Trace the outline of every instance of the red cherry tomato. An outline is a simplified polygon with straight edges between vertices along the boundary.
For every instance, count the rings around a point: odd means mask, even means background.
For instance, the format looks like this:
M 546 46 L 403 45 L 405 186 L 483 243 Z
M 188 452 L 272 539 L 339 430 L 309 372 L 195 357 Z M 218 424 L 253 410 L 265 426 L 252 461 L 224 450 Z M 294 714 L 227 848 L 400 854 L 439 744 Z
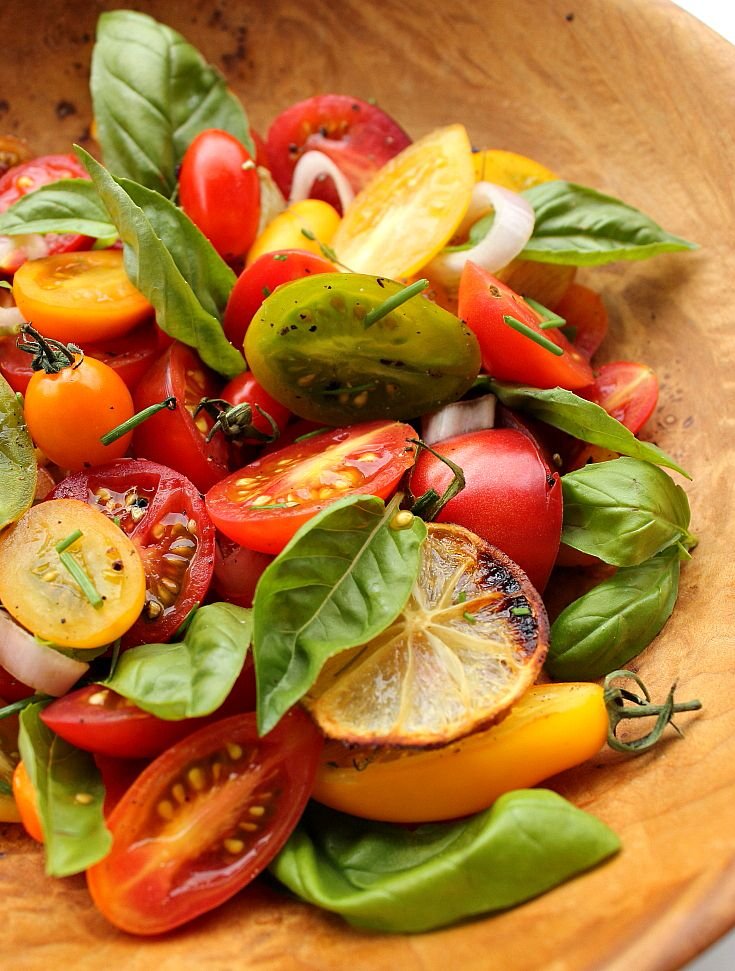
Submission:
M 250 135 L 256 150 L 255 161 L 257 166 L 262 167 L 269 168 L 267 150 L 267 146 L 265 141 L 258 131 L 251 127 L 250 130 Z
M 214 531 L 199 493 L 191 482 L 179 473 L 150 461 L 124 459 L 69 476 L 57 485 L 49 498 L 73 498 L 85 501 L 118 522 L 137 547 L 142 557 L 146 575 L 146 601 L 140 618 L 122 639 L 125 647 L 141 643 L 166 642 L 179 626 L 192 607 L 204 599 L 212 576 L 214 549 Z
M 154 362 L 160 352 L 157 341 L 158 329 L 151 325 L 143 325 L 129 334 L 100 343 L 84 343 L 83 348 L 86 357 L 93 358 L 105 364 L 117 373 L 131 391 Z M 8 338 L 0 341 L 0 371 L 14 390 L 24 394 L 34 372 L 31 366 L 31 355 L 19 349 L 14 338 Z
M 576 350 L 588 360 L 595 354 L 605 337 L 608 329 L 608 315 L 600 295 L 588 288 L 572 282 L 559 303 L 554 307 L 554 311 L 566 320 L 566 329 L 573 330 L 574 336 L 570 339 Z
M 217 377 L 201 363 L 196 353 L 184 344 L 175 341 L 146 374 L 135 389 L 134 402 L 137 411 L 171 396 L 176 398 L 177 406 L 174 411 L 167 410 L 160 412 L 138 426 L 133 436 L 133 451 L 139 457 L 149 459 L 177 470 L 190 479 L 202 493 L 227 474 L 229 449 L 227 441 L 222 435 L 215 435 L 208 444 L 205 439 L 214 422 L 203 411 L 194 419 L 193 414 L 203 397 L 219 397 L 221 385 Z
M 583 393 L 598 404 L 636 435 L 654 412 L 658 398 L 658 382 L 655 374 L 651 368 L 641 363 L 619 361 L 603 365 L 595 371 L 594 385 Z
M 5 211 L 20 198 L 43 185 L 67 178 L 90 178 L 85 168 L 73 154 L 44 156 L 24 162 L 9 169 L 0 178 L 0 212 Z M 89 248 L 95 240 L 85 236 L 74 234 L 46 234 L 42 236 L 34 236 L 29 240 L 22 237 L 0 236 L 0 273 L 13 274 L 32 254 L 42 256 Z
M 164 753 L 143 771 L 109 816 L 108 825 L 113 835 L 113 848 L 107 857 L 87 871 L 88 885 L 95 904 L 114 925 L 128 932 L 147 935 L 168 931 L 221 904 L 247 885 L 280 850 L 299 818 L 310 795 L 323 742 L 319 733 L 305 712 L 294 708 L 265 737 L 258 737 L 254 713 L 224 719 L 194 733 Z
M 23 699 L 29 697 L 35 693 L 35 689 L 17 680 L 4 668 L 0 665 L 0 699 L 7 703 L 12 703 Z
M 466 479 L 466 487 L 443 508 L 437 519 L 466 527 L 502 550 L 521 567 L 538 590 L 545 587 L 559 548 L 562 522 L 562 490 L 558 473 L 552 473 L 530 437 L 512 429 L 492 429 L 455 436 L 435 445 L 436 451 L 461 467 Z M 432 487 L 441 495 L 451 481 L 452 471 L 431 453 L 421 452 L 409 480 L 413 494 L 419 496 Z
M 397 422 L 374 421 L 370 423 L 329 430 L 261 457 L 214 486 L 206 496 L 207 509 L 215 525 L 234 541 L 251 549 L 267 553 L 279 553 L 302 524 L 339 497 L 354 494 L 370 494 L 385 498 L 393 492 L 404 472 L 414 462 L 414 446 L 407 442 L 416 435 L 410 426 Z
M 223 327 L 228 340 L 237 347 L 242 347 L 248 326 L 265 298 L 281 284 L 313 274 L 335 272 L 337 268 L 329 261 L 315 254 L 302 250 L 279 250 L 264 254 L 243 270 L 233 288 L 224 314 Z
M 256 585 L 266 567 L 272 562 L 273 557 L 265 553 L 259 552 L 237 544 L 221 533 L 217 534 L 215 558 L 212 588 L 216 595 L 225 601 L 248 608 L 252 606 Z M 2 696 L 2 686 L 0 682 L 0 696 Z
M 105 797 L 103 810 L 106 819 L 120 800 L 143 770 L 148 764 L 148 760 L 132 759 L 125 759 L 96 754 L 93 759 L 100 773 L 105 790 Z
M 222 130 L 210 129 L 200 133 L 190 144 L 182 160 L 179 185 L 179 198 L 182 208 L 210 241 L 219 254 L 226 260 L 235 260 L 244 256 L 257 235 L 260 216 L 260 186 L 255 164 L 249 152 L 235 137 Z
M 377 170 L 411 143 L 411 139 L 395 121 L 374 105 L 345 95 L 327 94 L 313 97 L 293 105 L 280 114 L 271 125 L 266 138 L 270 168 L 276 183 L 287 198 L 290 192 L 294 167 L 304 151 L 317 150 L 327 155 L 337 164 L 356 192 L 362 189 Z M 319 198 L 339 208 L 339 198 L 331 178 L 316 183 L 311 192 L 312 198 Z
M 292 416 L 289 410 L 265 391 L 251 372 L 246 371 L 232 379 L 221 392 L 221 398 L 233 405 L 247 403 L 252 406 L 252 423 L 257 430 L 270 436 L 274 433 L 270 422 L 258 412 L 256 406 L 260 408 L 269 415 L 275 422 L 279 432 L 283 431 Z M 261 445 L 262 441 L 254 438 L 244 440 L 243 444 Z
M 557 329 L 542 330 L 539 326 L 540 316 L 525 300 L 492 275 L 472 262 L 467 262 L 460 281 L 458 314 L 474 332 L 480 342 L 483 369 L 493 377 L 505 381 L 516 381 L 539 388 L 561 387 L 573 390 L 589 385 L 593 379 L 592 370 L 584 358 Z M 561 348 L 563 353 L 558 356 L 512 328 L 504 322 L 504 316 L 512 316 L 535 333 L 544 337 Z

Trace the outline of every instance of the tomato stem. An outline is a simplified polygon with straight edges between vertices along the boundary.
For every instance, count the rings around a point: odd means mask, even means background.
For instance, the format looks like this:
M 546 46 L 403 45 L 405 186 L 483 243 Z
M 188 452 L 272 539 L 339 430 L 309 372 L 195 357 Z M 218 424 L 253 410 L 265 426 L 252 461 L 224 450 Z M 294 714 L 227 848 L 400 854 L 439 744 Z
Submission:
M 34 355 L 31 364 L 33 371 L 44 371 L 49 374 L 58 373 L 68 367 L 76 368 L 81 364 L 85 354 L 82 349 L 73 343 L 65 344 L 54 339 L 43 337 L 29 322 L 21 325 L 16 345 L 20 350 Z M 75 362 L 77 355 L 80 359 Z
M 82 538 L 83 534 L 78 528 L 65 539 L 54 545 L 62 564 L 81 588 L 82 592 L 89 602 L 95 609 L 99 609 L 103 604 L 103 599 L 82 567 L 68 550 L 70 546 Z
M 529 326 L 510 315 L 503 315 L 503 322 L 517 332 L 528 338 L 538 345 L 556 356 L 562 356 L 564 352 L 562 348 L 541 334 L 539 334 Z
M 368 312 L 364 319 L 364 327 L 366 329 L 406 302 L 419 294 L 429 287 L 429 279 L 423 278 L 407 286 L 389 297 L 383 302 Z
M 162 401 L 149 406 L 142 410 L 108 432 L 99 438 L 103 445 L 107 446 L 127 434 L 149 418 L 161 411 L 167 409 L 172 411 L 176 409 L 177 405 L 175 397 L 171 396 Z
M 449 501 L 465 488 L 465 477 L 461 467 L 436 451 L 420 439 L 410 439 L 409 442 L 416 445 L 420 449 L 424 449 L 449 467 L 453 473 L 453 477 L 444 493 L 440 496 L 432 487 L 418 498 L 414 499 L 411 512 L 428 522 L 432 522 Z
M 649 750 L 659 741 L 665 729 L 669 724 L 681 735 L 683 734 L 673 720 L 673 714 L 682 712 L 700 710 L 702 706 L 699 700 L 676 703 L 674 699 L 675 684 L 671 687 L 663 705 L 650 704 L 650 694 L 638 675 L 628 670 L 616 670 L 606 676 L 604 684 L 604 699 L 609 718 L 608 745 L 616 751 L 637 755 Z M 620 741 L 617 737 L 617 727 L 622 720 L 656 716 L 656 723 L 648 734 L 628 742 Z M 611 682 L 620 678 L 628 678 L 634 680 L 643 693 L 643 698 L 623 688 L 614 686 Z

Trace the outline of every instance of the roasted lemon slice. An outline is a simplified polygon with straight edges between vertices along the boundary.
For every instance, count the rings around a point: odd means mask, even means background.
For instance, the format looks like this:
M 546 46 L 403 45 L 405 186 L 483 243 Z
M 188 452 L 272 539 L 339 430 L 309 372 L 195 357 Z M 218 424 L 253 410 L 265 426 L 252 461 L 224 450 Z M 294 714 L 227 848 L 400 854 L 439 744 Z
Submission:
M 449 524 L 430 524 L 419 575 L 406 607 L 390 627 L 368 643 L 335 656 L 324 667 L 316 683 L 303 701 L 326 736 L 351 744 L 420 747 L 441 745 L 500 719 L 535 680 L 548 649 L 548 622 L 542 600 L 518 566 L 495 548 L 464 528 Z

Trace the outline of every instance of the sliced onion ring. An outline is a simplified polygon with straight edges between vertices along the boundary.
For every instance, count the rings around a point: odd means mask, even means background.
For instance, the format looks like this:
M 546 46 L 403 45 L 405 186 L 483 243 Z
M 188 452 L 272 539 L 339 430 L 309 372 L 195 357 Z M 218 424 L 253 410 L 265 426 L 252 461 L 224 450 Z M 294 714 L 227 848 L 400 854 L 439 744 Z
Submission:
M 484 238 L 473 247 L 454 251 L 442 251 L 426 266 L 425 271 L 428 276 L 448 288 L 457 288 L 465 265 L 468 260 L 493 273 L 509 263 L 521 252 L 532 235 L 536 215 L 531 206 L 524 197 L 503 187 L 487 182 L 478 182 L 474 188 L 468 214 L 463 223 L 463 227 L 473 223 L 483 214 L 494 208 L 495 216 L 492 226 Z
M 37 641 L 34 636 L 16 623 L 4 610 L 0 610 L 0 664 L 12 677 L 38 691 L 55 697 L 60 696 L 67 692 L 90 667 L 87 663 L 75 660 Z
M 448 404 L 439 410 L 422 418 L 422 439 L 428 446 L 458 435 L 493 428 L 495 423 L 496 396 L 490 393 L 477 398 Z
M 328 176 L 333 179 L 339 198 L 343 213 L 354 198 L 354 192 L 348 180 L 333 160 L 323 153 L 315 150 L 311 150 L 304 153 L 297 162 L 293 172 L 293 179 L 289 202 L 292 203 L 307 198 L 316 179 L 322 176 Z

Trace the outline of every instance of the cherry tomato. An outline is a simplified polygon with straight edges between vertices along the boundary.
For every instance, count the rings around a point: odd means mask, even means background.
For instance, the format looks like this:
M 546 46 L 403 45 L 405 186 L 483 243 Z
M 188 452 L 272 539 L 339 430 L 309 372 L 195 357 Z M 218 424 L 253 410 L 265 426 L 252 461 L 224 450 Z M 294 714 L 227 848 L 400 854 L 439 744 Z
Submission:
M 83 347 L 86 356 L 98 360 L 112 368 L 122 379 L 131 391 L 150 367 L 160 353 L 158 346 L 158 329 L 151 325 L 145 324 L 126 335 L 99 343 L 85 343 Z M 6 338 L 0 342 L 0 371 L 14 390 L 24 394 L 34 372 L 31 366 L 31 355 L 19 349 L 14 338 Z
M 105 790 L 105 796 L 103 810 L 106 819 L 120 800 L 147 765 L 149 761 L 138 759 L 125 759 L 104 755 L 96 754 L 93 759 L 99 771 Z
M 322 745 L 320 734 L 306 714 L 295 708 L 266 736 L 258 738 L 254 713 L 221 720 L 187 737 L 154 761 L 136 780 L 109 817 L 108 825 L 113 835 L 113 848 L 107 857 L 87 871 L 88 885 L 95 904 L 114 925 L 134 934 L 155 934 L 170 930 L 226 901 L 251 881 L 279 851 L 298 820 L 309 797 Z
M 218 533 L 216 547 L 212 587 L 217 596 L 226 601 L 247 608 L 252 607 L 256 584 L 266 567 L 272 562 L 273 556 L 236 544 L 222 533 Z M 2 681 L 0 681 L 0 695 L 2 695 Z
M 220 129 L 210 129 L 202 132 L 194 138 L 184 155 L 181 166 L 179 186 L 179 198 L 182 208 L 208 239 L 223 258 L 232 261 L 244 256 L 253 242 L 257 233 L 260 215 L 260 186 L 255 164 L 249 152 L 235 137 Z
M 314 199 L 305 199 L 293 204 L 270 221 L 258 236 L 249 251 L 246 263 L 248 267 L 265 254 L 291 249 L 301 249 L 316 255 L 321 255 L 321 245 L 330 243 L 338 227 L 340 218 L 335 208 L 325 202 Z
M 484 370 L 497 379 L 524 383 L 539 388 L 561 387 L 573 390 L 588 386 L 593 380 L 592 371 L 587 361 L 557 329 L 541 330 L 540 315 L 521 297 L 492 275 L 472 262 L 467 262 L 462 275 L 459 294 L 459 315 L 475 333 L 480 343 Z M 560 348 L 562 353 L 559 357 L 504 322 L 504 316 L 512 316 L 534 333 L 542 336 Z
M 291 417 L 291 411 L 267 393 L 250 371 L 246 371 L 232 379 L 221 392 L 221 398 L 233 405 L 246 403 L 260 408 L 269 415 L 275 422 L 279 432 L 283 432 Z M 252 423 L 257 430 L 270 436 L 274 433 L 270 422 L 253 407 Z M 244 439 L 244 444 L 261 445 L 262 441 L 256 438 Z
M 73 154 L 44 156 L 13 166 L 0 176 L 0 212 L 5 211 L 20 198 L 43 185 L 67 178 L 90 178 L 85 168 Z M 29 258 L 73 251 L 90 247 L 93 241 L 90 237 L 74 234 L 47 234 L 40 236 L 0 236 L 0 273 L 12 274 Z
M 44 836 L 43 831 L 38 813 L 36 793 L 24 763 L 20 760 L 13 771 L 12 786 L 13 795 L 24 829 L 33 839 L 40 843 L 44 843 Z
M 601 297 L 594 291 L 580 284 L 572 283 L 562 298 L 554 307 L 554 311 L 565 319 L 567 328 L 573 330 L 574 334 L 570 339 L 577 351 L 588 360 L 595 354 L 605 337 L 608 329 L 608 315 Z
M 582 393 L 598 404 L 636 435 L 654 412 L 658 398 L 658 381 L 652 369 L 646 365 L 633 362 L 619 361 L 605 364 L 595 371 L 594 385 Z
M 204 600 L 212 576 L 214 548 L 214 530 L 197 489 L 184 475 L 150 461 L 122 459 L 66 478 L 56 486 L 51 498 L 63 497 L 83 500 L 116 522 L 137 548 L 143 562 L 146 578 L 145 603 L 140 617 L 123 638 L 123 647 L 152 642 L 163 643 L 174 633 L 194 605 Z
M 23 699 L 29 697 L 35 693 L 35 689 L 19 681 L 10 674 L 4 667 L 0 666 L 0 698 L 7 703 L 12 703 Z
M 47 337 L 66 342 L 71 341 L 81 344 L 118 337 L 132 330 L 152 315 L 152 306 L 130 282 L 123 267 L 123 255 L 120 250 L 109 249 L 70 254 L 59 254 L 26 262 L 14 275 L 13 292 L 16 303 L 24 317 Z
M 377 421 L 328 431 L 259 458 L 214 486 L 206 496 L 207 509 L 215 525 L 235 542 L 252 549 L 267 553 L 279 553 L 302 524 L 339 497 L 352 494 L 371 494 L 384 498 L 391 494 L 405 471 L 414 462 L 414 446 L 407 441 L 416 435 L 410 426 L 396 422 Z
M 445 505 L 436 520 L 465 526 L 503 551 L 522 568 L 538 591 L 545 587 L 559 548 L 562 520 L 562 491 L 558 472 L 552 473 L 530 437 L 512 429 L 492 429 L 456 436 L 436 444 L 435 450 L 462 468 L 466 482 L 465 488 Z M 418 497 L 431 488 L 442 494 L 452 479 L 452 471 L 434 456 L 424 450 L 418 458 L 410 479 L 412 493 Z
M 237 347 L 242 347 L 248 325 L 266 297 L 281 284 L 313 274 L 336 271 L 334 264 L 320 256 L 303 249 L 293 249 L 266 253 L 250 264 L 240 275 L 231 293 L 224 315 L 223 326 L 228 340 Z
M 256 150 L 255 161 L 257 166 L 262 167 L 269 168 L 269 162 L 267 152 L 267 146 L 265 141 L 258 131 L 251 127 L 250 130 L 250 135 Z
M 29 381 L 25 398 L 25 420 L 33 440 L 49 459 L 65 469 L 76 470 L 120 457 L 127 451 L 132 437 L 129 432 L 106 446 L 101 441 L 101 437 L 133 416 L 134 410 L 131 395 L 123 381 L 113 369 L 95 359 L 74 355 L 74 365 L 67 366 L 57 373 L 35 372 Z
M 271 124 L 267 137 L 269 165 L 274 179 L 285 196 L 289 198 L 294 167 L 304 151 L 317 150 L 330 157 L 342 171 L 355 191 L 362 189 L 378 169 L 411 143 L 411 139 L 396 122 L 375 105 L 345 95 L 327 94 L 313 97 L 293 105 L 280 114 Z M 339 207 L 339 198 L 331 178 L 316 183 L 310 194 Z
M 141 380 L 134 393 L 135 408 L 139 410 L 172 396 L 176 398 L 177 406 L 174 411 L 167 410 L 160 412 L 137 427 L 133 439 L 133 451 L 138 457 L 147 458 L 175 469 L 190 479 L 202 493 L 226 475 L 229 470 L 228 464 L 229 446 L 223 435 L 215 435 L 208 444 L 206 437 L 213 424 L 212 419 L 202 411 L 194 419 L 194 412 L 203 397 L 220 397 L 220 383 L 216 376 L 202 364 L 196 353 L 186 345 L 175 341 Z

